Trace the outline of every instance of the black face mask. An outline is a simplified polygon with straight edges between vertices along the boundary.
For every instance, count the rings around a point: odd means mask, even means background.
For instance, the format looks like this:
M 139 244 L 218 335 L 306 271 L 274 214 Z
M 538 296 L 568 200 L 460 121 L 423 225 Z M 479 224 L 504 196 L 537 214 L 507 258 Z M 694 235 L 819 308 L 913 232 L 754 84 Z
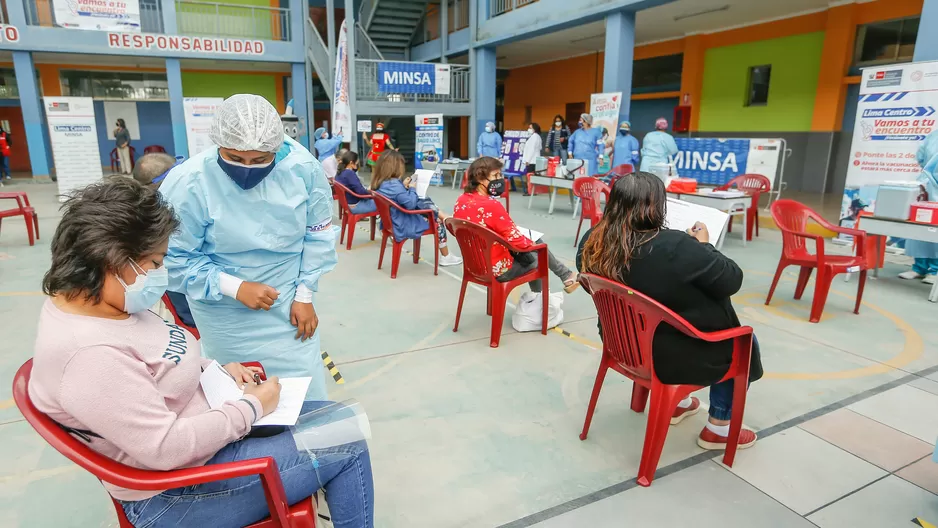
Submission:
M 490 181 L 488 187 L 488 194 L 491 196 L 501 196 L 505 191 L 505 180 L 502 178 L 498 178 L 498 179 Z

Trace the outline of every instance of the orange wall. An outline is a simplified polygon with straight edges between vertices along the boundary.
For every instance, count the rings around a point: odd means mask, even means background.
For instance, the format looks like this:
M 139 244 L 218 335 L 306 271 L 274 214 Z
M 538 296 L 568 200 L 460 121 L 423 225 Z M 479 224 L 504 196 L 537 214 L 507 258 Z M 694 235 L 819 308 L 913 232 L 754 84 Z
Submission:
M 512 69 L 505 81 L 504 125 L 507 130 L 517 130 L 525 126 L 524 117 L 526 105 L 532 107 L 532 120 L 540 124 L 544 128 L 558 114 L 564 115 L 566 103 L 584 102 L 588 105 L 591 94 L 602 90 L 602 75 L 603 53 L 596 53 L 563 60 L 520 68 Z

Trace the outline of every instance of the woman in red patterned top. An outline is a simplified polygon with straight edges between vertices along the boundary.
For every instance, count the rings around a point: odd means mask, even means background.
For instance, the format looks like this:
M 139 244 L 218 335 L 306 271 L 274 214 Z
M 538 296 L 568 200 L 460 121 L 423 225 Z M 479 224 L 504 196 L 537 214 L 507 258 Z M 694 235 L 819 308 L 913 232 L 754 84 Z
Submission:
M 468 181 L 464 193 L 457 200 L 454 213 L 454 218 L 470 221 L 490 229 L 518 248 L 525 249 L 544 242 L 542 240 L 532 241 L 521 233 L 498 198 L 505 191 L 505 181 L 501 172 L 502 162 L 495 158 L 484 156 L 473 162 L 468 170 Z M 535 252 L 517 253 L 510 251 L 500 244 L 494 244 L 491 252 L 493 271 L 499 281 L 504 282 L 514 279 L 537 267 L 537 258 Z M 577 274 L 569 269 L 548 251 L 548 265 L 550 270 L 563 281 L 565 291 L 570 294 L 579 286 Z M 541 292 L 540 280 L 529 283 L 533 292 Z

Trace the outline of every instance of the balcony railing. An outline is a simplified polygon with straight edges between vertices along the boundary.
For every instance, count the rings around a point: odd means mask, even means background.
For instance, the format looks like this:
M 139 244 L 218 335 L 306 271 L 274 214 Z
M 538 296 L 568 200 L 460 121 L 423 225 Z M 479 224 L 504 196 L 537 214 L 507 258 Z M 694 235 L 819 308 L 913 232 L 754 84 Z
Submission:
M 490 16 L 494 17 L 536 2 L 539 0 L 490 0 Z
M 186 0 L 176 0 L 177 34 L 197 35 L 287 41 L 291 40 L 289 9 Z M 27 24 L 50 27 L 56 26 L 52 2 L 65 0 L 24 0 L 27 18 Z M 139 0 L 141 32 L 152 33 L 164 33 L 163 16 L 159 0 Z
M 356 85 L 356 95 L 358 101 L 367 101 L 391 103 L 466 103 L 470 101 L 469 95 L 470 81 L 470 67 L 465 65 L 451 64 L 450 89 L 450 94 L 394 94 L 380 92 L 378 88 L 378 65 L 381 61 L 359 59 L 355 60 Z
M 425 43 L 439 38 L 439 23 L 441 11 L 438 5 L 431 5 L 417 27 L 412 43 L 414 45 Z M 448 32 L 451 33 L 467 28 L 469 23 L 469 0 L 449 0 L 448 5 L 447 20 Z

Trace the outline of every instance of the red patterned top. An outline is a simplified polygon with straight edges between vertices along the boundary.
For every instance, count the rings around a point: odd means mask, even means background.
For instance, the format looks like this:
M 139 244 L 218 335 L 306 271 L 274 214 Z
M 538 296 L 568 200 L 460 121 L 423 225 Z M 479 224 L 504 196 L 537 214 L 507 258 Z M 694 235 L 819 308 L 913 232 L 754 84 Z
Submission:
M 493 231 L 518 248 L 525 249 L 533 246 L 534 242 L 520 233 L 517 226 L 513 221 L 499 199 L 475 193 L 463 193 L 458 199 L 455 206 L 454 217 L 458 219 L 470 221 L 483 226 Z M 500 275 L 508 270 L 514 261 L 507 248 L 499 244 L 494 244 L 491 253 L 493 271 L 495 275 Z

